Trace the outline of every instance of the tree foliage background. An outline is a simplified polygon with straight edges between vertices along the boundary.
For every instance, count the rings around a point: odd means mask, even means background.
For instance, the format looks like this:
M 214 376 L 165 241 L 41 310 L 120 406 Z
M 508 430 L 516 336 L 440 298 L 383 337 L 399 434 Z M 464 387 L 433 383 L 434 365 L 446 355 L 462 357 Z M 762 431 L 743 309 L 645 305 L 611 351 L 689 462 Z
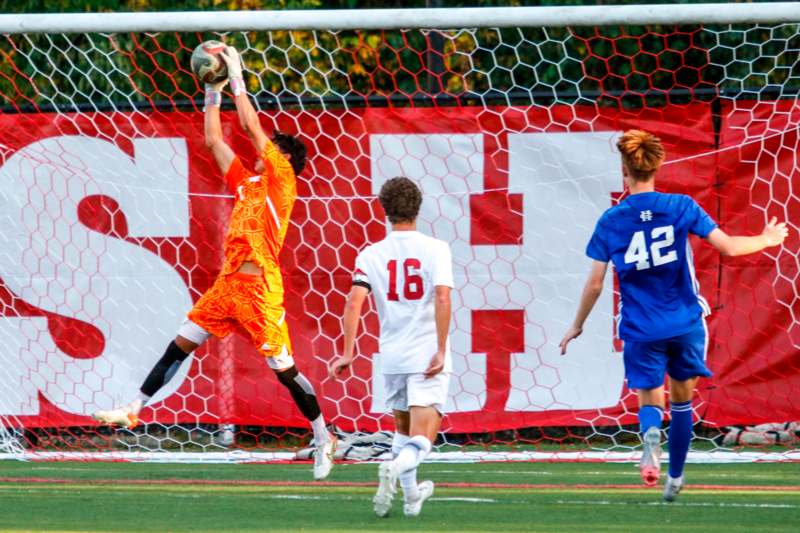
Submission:
M 243 51 L 248 84 L 262 106 L 353 106 L 374 105 L 421 105 L 435 97 L 442 103 L 464 104 L 483 103 L 599 102 L 604 105 L 634 106 L 712 98 L 722 95 L 757 95 L 764 90 L 779 94 L 797 85 L 799 40 L 797 24 L 774 27 L 637 26 L 590 28 L 551 28 L 467 29 L 448 31 L 286 31 L 215 34 L 138 33 L 130 34 L 34 34 L 3 36 L 0 46 L 0 90 L 6 110 L 177 107 L 197 104 L 203 90 L 187 69 L 194 46 L 209 38 L 223 39 Z M 340 9 L 394 7 L 600 4 L 619 4 L 631 2 L 561 2 L 410 0 L 382 2 L 373 0 L 93 0 L 21 0 L 1 3 L 5 13 L 286 9 Z

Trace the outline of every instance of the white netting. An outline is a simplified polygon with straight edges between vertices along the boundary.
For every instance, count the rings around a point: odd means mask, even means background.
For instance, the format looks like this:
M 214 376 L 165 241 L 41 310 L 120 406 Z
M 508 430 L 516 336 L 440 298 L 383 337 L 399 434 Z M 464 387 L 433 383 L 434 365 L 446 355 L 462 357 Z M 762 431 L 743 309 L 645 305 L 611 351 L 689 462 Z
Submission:
M 202 89 L 188 71 L 190 50 L 205 38 L 220 38 L 242 50 L 249 91 L 255 96 L 264 126 L 301 134 L 309 147 L 310 164 L 299 180 L 299 197 L 283 257 L 287 307 L 298 364 L 316 385 L 325 415 L 344 430 L 370 432 L 388 427 L 369 357 L 360 357 L 345 385 L 329 382 L 324 368 L 341 343 L 340 317 L 356 252 L 386 232 L 374 193 L 387 178 L 403 174 L 419 182 L 425 194 L 420 230 L 451 242 L 457 279 L 452 336 L 455 370 L 442 442 L 457 445 L 513 445 L 522 451 L 629 452 L 638 446 L 634 396 L 624 387 L 620 343 L 614 337 L 615 295 L 610 281 L 584 334 L 564 358 L 555 346 L 572 318 L 588 264 L 582 252 L 597 218 L 623 191 L 614 138 L 627 128 L 642 127 L 661 136 L 669 158 L 658 182 L 661 190 L 691 194 L 729 233 L 755 233 L 772 214 L 790 222 L 793 232 L 784 246 L 753 258 L 728 260 L 695 242 L 698 278 L 713 309 L 709 363 L 716 377 L 701 384 L 695 404 L 698 451 L 720 451 L 726 426 L 800 420 L 800 366 L 795 355 L 800 344 L 797 233 L 797 142 L 800 35 L 797 24 L 564 28 L 486 28 L 445 31 L 284 31 L 231 33 L 25 34 L 5 36 L 0 49 L 5 64 L 0 75 L 2 154 L 0 201 L 0 328 L 4 341 L 0 354 L 0 448 L 31 451 L 162 450 L 209 451 L 232 446 L 252 451 L 302 445 L 306 423 L 247 341 L 239 337 L 211 341 L 186 362 L 133 431 L 98 430 L 86 415 L 130 400 L 193 303 L 209 287 L 220 266 L 230 197 L 202 142 Z M 225 136 L 246 159 L 254 156 L 232 113 L 223 115 Z M 370 311 L 359 339 L 360 354 L 376 350 L 377 319 Z

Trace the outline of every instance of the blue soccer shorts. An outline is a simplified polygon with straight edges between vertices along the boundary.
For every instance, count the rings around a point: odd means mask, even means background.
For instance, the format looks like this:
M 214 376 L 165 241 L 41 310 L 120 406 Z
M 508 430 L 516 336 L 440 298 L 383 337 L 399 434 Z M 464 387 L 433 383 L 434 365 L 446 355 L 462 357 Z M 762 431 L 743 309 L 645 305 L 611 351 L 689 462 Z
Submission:
M 624 341 L 624 366 L 629 389 L 653 389 L 663 385 L 665 371 L 673 380 L 684 381 L 694 377 L 711 377 L 712 373 L 705 364 L 707 345 L 707 334 L 704 321 L 700 319 L 695 328 L 684 334 L 663 340 L 642 342 L 632 341 Z

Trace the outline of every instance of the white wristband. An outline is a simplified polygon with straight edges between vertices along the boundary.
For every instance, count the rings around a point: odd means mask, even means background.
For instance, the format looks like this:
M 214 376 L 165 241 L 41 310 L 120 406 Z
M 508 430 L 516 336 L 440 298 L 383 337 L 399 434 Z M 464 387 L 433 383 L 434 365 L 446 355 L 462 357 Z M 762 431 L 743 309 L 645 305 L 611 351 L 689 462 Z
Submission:
M 205 105 L 204 109 L 209 106 L 214 106 L 219 107 L 221 104 L 221 94 L 219 91 L 209 90 L 205 93 L 204 105 Z
M 238 77 L 234 77 L 229 79 L 230 86 L 234 96 L 238 96 L 246 92 L 245 85 L 243 79 Z

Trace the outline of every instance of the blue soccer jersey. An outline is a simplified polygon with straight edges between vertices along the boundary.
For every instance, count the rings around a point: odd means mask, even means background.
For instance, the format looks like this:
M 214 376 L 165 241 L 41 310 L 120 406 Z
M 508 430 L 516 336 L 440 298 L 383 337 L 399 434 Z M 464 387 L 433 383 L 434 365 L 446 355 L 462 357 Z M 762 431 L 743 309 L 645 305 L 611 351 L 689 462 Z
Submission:
M 701 317 L 710 312 L 707 303 L 702 299 L 694 272 L 693 258 L 688 238 L 689 232 L 704 238 L 718 225 L 690 196 L 653 192 L 633 194 L 603 214 L 597 224 L 586 251 L 590 258 L 603 262 L 613 261 L 619 280 L 621 299 L 621 321 L 618 334 L 623 340 L 641 342 L 662 340 L 684 334 L 696 328 Z

